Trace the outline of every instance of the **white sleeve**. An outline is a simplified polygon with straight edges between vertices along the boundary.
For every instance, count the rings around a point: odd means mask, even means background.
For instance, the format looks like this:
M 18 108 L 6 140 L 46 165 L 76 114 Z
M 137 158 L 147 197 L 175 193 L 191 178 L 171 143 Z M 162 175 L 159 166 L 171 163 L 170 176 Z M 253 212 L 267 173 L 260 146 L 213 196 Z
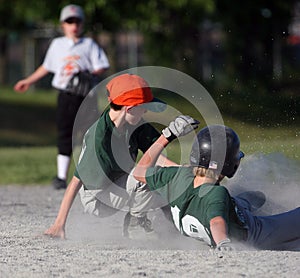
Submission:
M 55 65 L 53 57 L 54 57 L 54 47 L 55 49 L 54 43 L 55 45 L 54 41 L 52 41 L 46 53 L 46 55 L 44 59 L 43 64 L 42 64 L 44 68 L 48 70 L 48 71 L 53 73 L 55 72 L 57 67 Z
M 93 41 L 91 47 L 91 59 L 92 65 L 94 70 L 102 69 L 106 69 L 110 67 L 110 65 L 107 57 L 104 51 L 97 43 Z

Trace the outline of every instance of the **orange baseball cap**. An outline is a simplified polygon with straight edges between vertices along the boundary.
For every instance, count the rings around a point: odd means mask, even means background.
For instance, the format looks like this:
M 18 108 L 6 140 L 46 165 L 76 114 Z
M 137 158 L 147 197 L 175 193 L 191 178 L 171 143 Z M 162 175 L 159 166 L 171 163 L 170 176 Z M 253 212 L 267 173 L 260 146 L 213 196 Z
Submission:
M 117 105 L 128 106 L 133 106 L 142 105 L 148 110 L 155 112 L 160 112 L 166 109 L 166 103 L 154 97 L 148 83 L 141 77 L 133 74 L 122 74 L 112 79 L 106 86 L 109 94 L 107 99 Z

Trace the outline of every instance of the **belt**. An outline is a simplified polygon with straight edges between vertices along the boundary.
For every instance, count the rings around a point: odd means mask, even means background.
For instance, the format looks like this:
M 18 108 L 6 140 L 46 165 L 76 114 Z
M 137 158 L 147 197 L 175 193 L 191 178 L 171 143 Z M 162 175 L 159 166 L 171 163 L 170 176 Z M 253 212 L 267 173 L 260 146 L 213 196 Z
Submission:
M 246 241 L 248 237 L 248 226 L 246 222 L 246 219 L 243 212 L 237 205 L 233 197 L 232 199 L 237 218 L 239 226 L 241 227 L 241 236 L 242 240 Z
M 247 226 L 246 225 L 246 222 L 245 217 L 243 212 L 238 206 L 236 203 L 234 198 L 231 199 L 234 206 L 234 207 L 236 214 L 237 218 L 239 222 L 238 224 L 243 227 Z
M 235 211 L 238 219 L 240 223 L 239 224 L 243 227 L 247 226 L 246 225 L 246 222 L 245 217 L 243 213 L 236 204 L 235 207 Z
M 248 227 L 246 223 L 245 217 L 242 211 L 242 210 L 239 209 L 238 206 L 235 205 L 236 217 L 237 215 L 238 224 L 240 227 L 241 240 L 246 241 L 248 237 Z
M 241 233 L 242 235 L 242 239 L 243 241 L 247 241 L 248 237 L 248 229 L 247 228 L 243 228 Z

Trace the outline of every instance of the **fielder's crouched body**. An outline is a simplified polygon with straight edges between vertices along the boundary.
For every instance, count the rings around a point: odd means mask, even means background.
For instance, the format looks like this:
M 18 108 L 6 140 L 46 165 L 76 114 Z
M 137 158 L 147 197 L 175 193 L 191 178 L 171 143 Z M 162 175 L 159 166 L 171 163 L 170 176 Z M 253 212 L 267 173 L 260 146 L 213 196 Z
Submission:
M 128 209 L 123 225 L 124 235 L 130 237 L 129 230 L 141 229 L 145 235 L 153 232 L 151 221 L 147 217 L 147 211 L 151 208 L 162 206 L 162 198 L 155 193 L 151 193 L 146 185 L 134 179 L 131 173 L 136 161 L 139 150 L 144 153 L 161 134 L 154 127 L 142 119 L 143 114 L 148 110 L 155 112 L 161 112 L 166 108 L 166 104 L 158 99 L 154 98 L 148 83 L 141 77 L 131 74 L 123 74 L 113 78 L 107 85 L 108 99 L 110 103 L 110 108 L 104 111 L 96 123 L 92 125 L 86 133 L 83 142 L 81 152 L 74 175 L 66 191 L 58 214 L 55 223 L 44 233 L 53 237 L 65 238 L 65 224 L 71 206 L 76 195 L 80 191 L 81 199 L 86 211 L 95 215 L 102 217 L 111 215 L 121 209 Z M 157 163 L 168 166 L 177 165 L 165 157 L 161 155 Z M 170 215 L 169 205 L 163 208 L 165 215 Z

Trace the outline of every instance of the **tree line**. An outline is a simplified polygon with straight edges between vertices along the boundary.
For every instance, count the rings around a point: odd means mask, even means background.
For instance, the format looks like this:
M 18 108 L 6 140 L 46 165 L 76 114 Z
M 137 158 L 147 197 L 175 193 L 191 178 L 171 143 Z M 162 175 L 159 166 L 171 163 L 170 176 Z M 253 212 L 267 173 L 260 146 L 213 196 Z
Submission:
M 288 27 L 291 21 L 295 1 L 269 0 L 225 0 L 151 0 L 147 1 L 129 0 L 120 1 L 106 0 L 78 0 L 71 3 L 80 5 L 84 8 L 86 15 L 86 29 L 96 33 L 103 31 L 115 32 L 121 30 L 127 31 L 136 30 L 142 33 L 145 39 L 145 51 L 149 57 L 149 61 L 151 65 L 165 66 L 179 69 L 199 79 L 212 84 L 218 83 L 225 87 L 228 82 L 232 84 L 234 80 L 238 80 L 240 85 L 253 86 L 253 84 L 269 87 L 279 83 L 285 82 L 282 63 L 288 35 Z M 8 1 L 0 0 L 0 47 L 1 55 L 5 55 L 5 38 L 12 32 L 24 32 L 35 28 L 40 25 L 48 23 L 57 24 L 61 8 L 70 3 L 66 1 L 29 0 L 25 1 L 21 0 Z M 218 78 L 219 74 L 223 78 Z

